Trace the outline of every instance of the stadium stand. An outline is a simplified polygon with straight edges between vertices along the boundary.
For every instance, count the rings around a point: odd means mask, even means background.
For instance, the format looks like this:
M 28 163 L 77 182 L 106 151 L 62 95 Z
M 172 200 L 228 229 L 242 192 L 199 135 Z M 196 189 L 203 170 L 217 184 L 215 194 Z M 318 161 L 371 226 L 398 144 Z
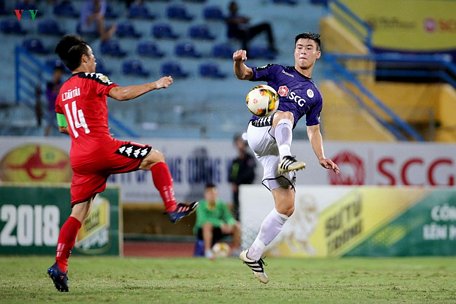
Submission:
M 137 47 L 137 53 L 138 55 L 152 58 L 161 58 L 165 56 L 165 52 L 164 52 L 160 49 L 158 44 L 153 41 L 147 40 L 149 41 L 139 41 Z
M 90 43 L 97 58 L 97 71 L 108 74 L 113 81 L 123 84 L 141 82 L 146 74 L 152 80 L 164 75 L 172 74 L 177 79 L 169 90 L 161 90 L 140 98 L 154 103 L 145 103 L 140 107 L 121 107 L 116 103 L 111 103 L 111 113 L 128 126 L 135 126 L 140 136 L 186 137 L 184 130 L 190 131 L 189 136 L 211 138 L 231 138 L 233 133 L 242 131 L 249 116 L 243 101 L 245 94 L 253 83 L 237 81 L 232 75 L 231 54 L 240 46 L 238 42 L 227 38 L 224 18 L 229 0 L 184 1 L 176 0 L 144 1 L 140 6 L 135 2 L 128 7 L 122 0 L 109 1 L 107 16 L 111 22 L 119 24 L 115 38 L 103 44 L 95 36 L 85 35 L 85 39 Z M 314 79 L 318 84 L 324 79 L 335 79 L 336 84 L 340 83 L 340 70 L 334 70 L 334 62 L 341 62 L 331 58 L 327 52 L 335 47 L 345 51 L 351 45 L 340 27 L 327 20 L 329 12 L 326 6 L 328 1 L 302 0 L 291 1 L 279 0 L 254 0 L 240 2 L 242 11 L 254 12 L 252 23 L 272 19 L 279 52 L 276 58 L 267 49 L 263 37 L 255 38 L 252 42 L 248 63 L 254 67 L 274 62 L 286 65 L 292 64 L 292 40 L 297 32 L 305 31 L 322 32 L 323 37 L 331 36 L 324 43 L 324 54 L 314 73 Z M 51 67 L 50 62 L 56 60 L 55 54 L 46 54 L 45 50 L 51 51 L 61 34 L 78 32 L 78 17 L 83 0 L 70 1 L 56 1 L 54 5 L 43 1 L 37 1 L 38 14 L 35 23 L 29 18 L 19 22 L 14 15 L 0 16 L 0 38 L 4 43 L 5 55 L 0 58 L 0 65 L 7 67 L 2 75 L 0 103 L 11 104 L 22 104 L 22 99 L 33 100 L 33 90 L 22 89 L 18 93 L 16 79 L 15 69 L 12 64 L 33 58 L 41 63 L 45 69 Z M 27 46 L 37 52 L 38 56 L 31 57 L 19 51 L 15 56 L 15 48 L 27 40 L 34 42 Z M 340 131 L 330 125 L 330 121 L 338 121 L 329 113 L 324 113 L 323 120 L 329 116 L 324 132 L 338 134 L 328 138 L 340 138 Z M 337 89 L 327 94 L 336 98 L 349 95 L 339 86 L 322 84 L 321 88 Z M 144 117 L 141 112 L 154 113 L 158 103 L 163 105 L 159 108 L 162 115 Z M 371 114 L 353 111 L 353 119 L 363 119 Z M 37 79 L 49 77 L 44 69 L 43 74 L 30 74 L 26 76 Z M 28 130 L 26 134 L 40 134 L 40 130 Z M 348 108 L 359 104 L 354 100 L 350 100 Z M 29 121 L 33 121 L 33 111 L 30 111 Z M 371 129 L 381 129 L 385 129 L 381 124 Z M 6 9 L 11 11 L 13 7 L 11 2 Z M 305 138 L 307 134 L 303 132 L 297 135 Z M 364 87 L 367 91 L 377 89 Z M 21 133 L 18 127 L 13 132 Z M 131 122 L 132 117 L 140 120 Z M 343 106 L 337 100 L 338 108 Z M 306 18 L 302 18 L 304 10 Z M 186 98 L 182 98 L 183 91 Z
M 137 31 L 133 23 L 129 21 L 124 21 L 117 24 L 116 34 L 118 38 L 126 38 L 128 37 L 133 38 L 139 38 L 143 35 Z
M 60 36 L 64 35 L 64 31 L 61 29 L 59 24 L 55 19 L 51 18 L 49 18 L 38 21 L 38 33 L 44 35 L 56 36 Z
M 142 62 L 140 60 L 136 59 L 126 59 L 122 64 L 122 72 L 126 75 L 134 76 L 147 77 L 150 75 L 150 72 L 144 67 Z

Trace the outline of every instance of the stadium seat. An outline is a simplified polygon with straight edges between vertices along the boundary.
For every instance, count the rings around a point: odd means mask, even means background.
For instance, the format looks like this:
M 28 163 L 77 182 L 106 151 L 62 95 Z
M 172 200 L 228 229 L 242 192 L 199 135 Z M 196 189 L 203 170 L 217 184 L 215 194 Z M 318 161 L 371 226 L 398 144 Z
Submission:
M 137 19 L 153 20 L 157 18 L 157 15 L 150 12 L 147 6 L 143 5 L 139 5 L 134 3 L 132 3 L 128 11 L 128 18 Z
M 159 49 L 158 45 L 155 42 L 151 41 L 140 41 L 137 46 L 137 53 L 138 55 L 152 58 L 160 58 L 164 57 L 165 53 Z
M 109 76 L 112 72 L 111 70 L 107 68 L 102 58 L 97 58 L 96 63 L 97 61 L 96 68 L 96 72 L 99 73 Z
M 296 5 L 298 2 L 298 0 L 273 0 L 271 1 L 275 4 L 279 4 Z
M 224 58 L 222 59 L 232 58 L 233 53 L 235 50 L 235 49 L 230 43 L 224 42 L 226 43 L 222 43 L 214 44 L 214 45 L 212 49 L 212 53 L 213 57 L 218 58 Z
M 80 14 L 78 10 L 74 7 L 71 1 L 66 0 L 56 3 L 53 8 L 53 12 L 55 16 L 60 17 L 78 18 Z
M 56 55 L 51 58 L 49 58 L 45 60 L 44 65 L 46 70 L 50 73 L 52 73 L 54 68 L 57 67 L 63 67 L 65 74 L 69 75 L 71 72 Z M 98 58 L 97 60 L 97 66 L 98 64 Z
M 22 42 L 22 46 L 30 52 L 32 53 L 39 54 L 48 54 L 49 52 L 45 47 L 43 43 L 40 39 L 36 38 L 27 38 Z
M 53 19 L 47 18 L 49 19 L 44 19 L 39 21 L 38 26 L 38 33 L 40 34 L 54 36 L 60 36 L 64 34 L 65 33 L 60 27 L 59 23 L 54 19 Z
M 205 0 L 181 0 L 185 2 L 196 3 L 204 3 L 207 1 Z
M 137 32 L 137 31 L 134 26 L 130 21 L 124 21 L 122 22 L 121 22 L 117 25 L 116 34 L 118 37 L 125 38 L 139 38 L 142 36 L 141 33 Z
M 0 31 L 5 34 L 16 34 L 23 35 L 27 33 L 22 27 L 20 23 L 17 19 L 5 19 L 0 21 Z
M 219 66 L 215 63 L 202 63 L 199 68 L 200 76 L 202 77 L 218 79 L 222 79 L 226 77 L 227 76 L 225 73 L 221 72 Z
M 189 28 L 188 32 L 188 36 L 193 39 L 209 40 L 213 40 L 216 38 L 210 31 L 207 25 L 203 24 L 196 24 L 198 25 L 193 25 Z
M 175 39 L 179 38 L 179 35 L 175 33 L 174 32 L 170 24 L 164 23 L 160 23 L 152 26 L 152 34 L 155 38 L 160 39 Z
M 88 32 L 82 32 L 81 27 L 81 26 L 80 22 L 77 22 L 76 26 L 76 30 L 77 34 L 78 34 L 87 39 L 92 39 L 97 38 L 99 37 L 99 33 L 96 30 Z
M 108 1 L 106 1 L 106 9 L 104 17 L 107 19 L 117 19 L 119 16 L 119 14 L 114 11 L 112 7 Z
M 249 58 L 254 59 L 261 59 L 259 58 L 268 59 L 275 59 L 277 55 L 268 48 L 264 46 L 252 46 L 250 47 L 249 48 Z
M 121 49 L 119 41 L 111 39 L 112 40 L 105 41 L 100 43 L 100 50 L 103 55 L 107 55 L 115 57 L 123 57 L 127 55 L 127 52 Z
M 208 6 L 203 9 L 203 16 L 205 20 L 218 21 L 224 21 L 225 19 L 225 17 L 222 10 L 219 6 L 213 5 L 209 6 Z
M 167 7 L 166 14 L 167 12 L 167 17 L 170 19 L 185 21 L 189 21 L 193 20 L 194 17 L 188 12 L 185 6 L 177 4 L 171 4 L 171 5 Z
M 178 57 L 195 58 L 200 58 L 202 55 L 196 49 L 193 43 L 187 42 L 181 42 L 176 45 L 175 50 L 175 55 L 180 56 Z
M 162 75 L 169 75 L 177 79 L 178 78 L 187 78 L 189 75 L 189 73 L 183 70 L 180 64 L 176 62 L 166 62 L 161 65 L 161 71 Z
M 146 77 L 150 75 L 150 72 L 145 69 L 141 61 L 137 59 L 128 59 L 123 62 L 122 67 L 122 72 L 126 75 L 137 76 Z

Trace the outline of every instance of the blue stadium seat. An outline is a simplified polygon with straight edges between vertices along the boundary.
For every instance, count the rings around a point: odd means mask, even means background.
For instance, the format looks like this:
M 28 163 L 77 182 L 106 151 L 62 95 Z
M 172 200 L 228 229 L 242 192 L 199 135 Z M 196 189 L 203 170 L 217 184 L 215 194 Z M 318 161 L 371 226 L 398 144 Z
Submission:
M 125 21 L 121 22 L 117 25 L 116 34 L 118 37 L 125 38 L 139 38 L 142 36 L 141 33 L 137 32 L 132 22 L 128 21 Z
M 36 38 L 27 38 L 22 42 L 22 46 L 30 52 L 32 53 L 39 54 L 48 54 L 49 52 L 49 50 L 45 48 L 44 44 L 43 43 L 40 39 Z
M 166 62 L 161 65 L 161 71 L 162 75 L 166 75 L 167 76 L 169 75 L 177 79 L 178 78 L 182 78 L 180 79 L 186 78 L 190 75 L 188 72 L 184 71 L 180 64 L 176 62 Z
M 193 25 L 189 28 L 188 32 L 188 36 L 191 38 L 195 39 L 208 40 L 213 40 L 216 38 L 210 31 L 208 26 L 204 24 L 196 24 L 198 25 Z
M 202 63 L 199 68 L 200 76 L 203 77 L 218 79 L 222 79 L 226 77 L 226 73 L 221 72 L 219 66 L 215 63 Z
M 261 59 L 259 58 L 268 59 L 275 59 L 276 57 L 276 53 L 273 52 L 268 48 L 264 46 L 258 46 L 252 45 L 254 46 L 249 47 L 249 52 L 248 57 L 252 59 Z
M 61 17 L 78 18 L 80 14 L 78 10 L 74 7 L 71 1 L 66 0 L 56 3 L 53 8 L 53 12 L 57 17 Z
M 61 29 L 59 23 L 54 19 L 49 18 L 41 20 L 40 20 L 38 24 L 38 33 L 40 34 L 54 36 L 60 36 L 64 34 L 65 32 Z
M 164 57 L 165 53 L 159 49 L 158 45 L 155 42 L 151 41 L 140 41 L 137 46 L 137 53 L 138 55 L 152 58 L 160 58 Z
M 119 16 L 119 14 L 114 11 L 112 7 L 108 1 L 106 1 L 106 8 L 105 15 L 104 15 L 106 19 L 117 19 Z
M 20 23 L 17 19 L 5 19 L 0 21 L 0 31 L 5 34 L 16 34 L 23 35 L 27 33 L 22 27 Z
M 132 3 L 128 11 L 128 18 L 138 19 L 153 20 L 157 18 L 157 15 L 150 12 L 147 6 L 138 4 Z
M 158 24 L 154 24 L 152 27 L 152 34 L 155 38 L 160 39 L 175 39 L 179 38 L 179 35 L 175 33 L 174 32 L 170 24 L 164 23 L 160 23 Z
M 194 17 L 189 13 L 184 5 L 176 4 L 171 4 L 171 5 L 167 7 L 166 14 L 167 12 L 167 17 L 170 19 L 185 21 L 189 21 L 193 20 Z
M 151 74 L 150 73 L 149 71 L 145 69 L 141 61 L 137 59 L 128 59 L 123 62 L 122 66 L 122 70 L 125 75 L 147 77 Z
M 111 70 L 107 68 L 102 58 L 98 57 L 96 61 L 97 62 L 96 67 L 96 71 L 97 73 L 101 73 L 108 76 L 113 72 Z
M 298 4 L 298 0 L 272 0 L 273 3 L 278 4 L 294 5 Z
M 195 58 L 199 58 L 202 56 L 200 52 L 197 51 L 194 44 L 189 42 L 181 42 L 176 45 L 175 50 L 175 55 L 180 56 L 178 57 Z
M 232 58 L 233 52 L 234 54 L 235 49 L 230 43 L 226 42 L 222 43 L 214 44 L 214 45 L 212 49 L 212 53 L 213 57 L 218 58 L 224 58 L 222 59 Z
M 205 20 L 220 21 L 224 21 L 225 19 L 225 17 L 223 11 L 219 6 L 215 5 L 212 5 L 208 6 L 203 9 L 203 16 Z
M 127 52 L 121 49 L 119 41 L 111 39 L 112 40 L 105 41 L 100 43 L 100 50 L 103 55 L 107 55 L 115 57 L 125 57 L 127 54 Z

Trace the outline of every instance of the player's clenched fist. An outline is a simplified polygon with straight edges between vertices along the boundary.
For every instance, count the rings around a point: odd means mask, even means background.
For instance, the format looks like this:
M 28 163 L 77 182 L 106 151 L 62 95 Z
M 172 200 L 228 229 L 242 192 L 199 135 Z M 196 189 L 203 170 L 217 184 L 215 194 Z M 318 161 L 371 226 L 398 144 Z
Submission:
M 156 83 L 156 87 L 157 89 L 166 88 L 170 86 L 173 82 L 173 78 L 170 76 L 165 76 L 159 79 L 154 83 Z
M 247 54 L 246 50 L 238 50 L 233 53 L 233 61 L 246 61 L 247 59 Z

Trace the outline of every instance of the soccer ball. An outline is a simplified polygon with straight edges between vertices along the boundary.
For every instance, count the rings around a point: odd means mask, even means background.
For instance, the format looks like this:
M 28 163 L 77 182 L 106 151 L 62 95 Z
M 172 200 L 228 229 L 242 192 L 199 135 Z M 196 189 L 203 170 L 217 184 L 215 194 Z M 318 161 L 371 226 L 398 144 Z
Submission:
M 246 97 L 246 104 L 250 112 L 255 115 L 259 117 L 269 116 L 276 111 L 279 105 L 279 96 L 277 92 L 271 87 L 267 85 L 259 85 L 252 88 L 248 93 Z
M 230 252 L 230 245 L 224 242 L 217 242 L 219 243 L 215 243 L 212 248 L 212 251 L 215 257 L 219 258 L 222 257 L 226 257 L 228 256 Z

